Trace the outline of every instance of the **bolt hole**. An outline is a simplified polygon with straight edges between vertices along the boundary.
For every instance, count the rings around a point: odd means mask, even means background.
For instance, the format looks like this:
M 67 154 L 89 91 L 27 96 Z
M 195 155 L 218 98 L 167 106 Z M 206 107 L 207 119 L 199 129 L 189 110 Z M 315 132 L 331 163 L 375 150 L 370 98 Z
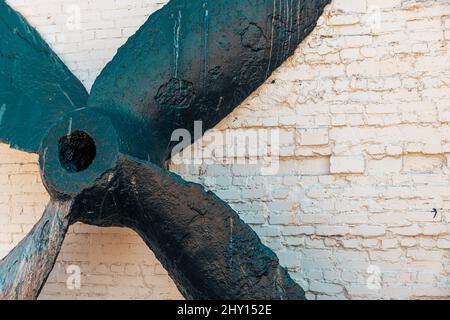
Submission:
M 86 170 L 92 163 L 96 156 L 96 146 L 94 140 L 86 133 L 82 131 L 76 131 L 68 135 L 61 137 L 59 141 L 59 159 L 60 163 L 65 170 L 72 173 Z

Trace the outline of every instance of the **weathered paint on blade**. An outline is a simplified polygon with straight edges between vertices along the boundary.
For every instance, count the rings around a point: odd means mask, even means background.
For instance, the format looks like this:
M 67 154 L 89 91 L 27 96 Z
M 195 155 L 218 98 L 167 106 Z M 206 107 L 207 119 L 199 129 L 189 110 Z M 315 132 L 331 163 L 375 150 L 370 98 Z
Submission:
M 43 216 L 30 232 L 4 259 L 0 261 L 0 300 L 29 300 L 37 298 L 55 263 L 67 231 L 69 224 L 69 217 L 72 207 L 72 201 L 63 202 L 51 201 L 44 212 Z
M 275 253 L 261 242 L 257 234 L 239 216 L 231 207 L 211 192 L 207 192 L 201 185 L 185 181 L 179 176 L 151 163 L 120 155 L 114 164 L 87 189 L 81 191 L 71 217 L 71 222 L 81 222 L 101 226 L 115 226 L 131 228 L 139 234 L 168 272 L 185 298 L 199 300 L 219 299 L 258 300 L 305 300 L 305 292 L 291 277 L 285 268 L 281 266 Z
M 94 84 L 88 106 L 101 108 L 116 113 L 116 124 L 123 138 L 121 149 L 123 153 L 161 164 L 171 156 L 171 135 L 176 128 L 188 129 L 193 137 L 194 121 L 202 120 L 205 131 L 214 126 L 227 115 L 265 81 L 272 72 L 286 60 L 313 29 L 329 0 L 171 0 L 165 7 L 153 14 L 134 36 L 130 38 L 104 70 Z
M 88 95 L 82 84 L 69 70 L 65 65 L 50 48 L 34 28 L 29 25 L 23 17 L 7 5 L 4 1 L 0 1 L 0 142 L 8 143 L 13 147 L 32 152 L 37 152 L 41 141 L 48 129 L 62 116 L 71 110 L 86 106 Z

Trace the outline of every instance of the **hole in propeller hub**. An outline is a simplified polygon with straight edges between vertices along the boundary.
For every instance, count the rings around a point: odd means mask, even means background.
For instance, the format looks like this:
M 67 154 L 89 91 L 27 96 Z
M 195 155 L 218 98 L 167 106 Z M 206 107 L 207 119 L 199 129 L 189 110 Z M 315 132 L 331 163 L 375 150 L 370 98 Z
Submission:
M 60 163 L 65 170 L 72 173 L 80 172 L 86 170 L 93 162 L 96 156 L 96 146 L 94 140 L 86 133 L 82 131 L 75 131 L 70 134 L 64 136 L 59 139 L 58 154 Z

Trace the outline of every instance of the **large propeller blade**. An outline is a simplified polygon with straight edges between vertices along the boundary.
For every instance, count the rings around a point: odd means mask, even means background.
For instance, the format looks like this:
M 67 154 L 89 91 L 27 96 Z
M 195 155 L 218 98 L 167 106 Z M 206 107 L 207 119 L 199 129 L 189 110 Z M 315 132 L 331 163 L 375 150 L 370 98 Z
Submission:
M 8 6 L 4 1 L 0 1 L 0 142 L 5 142 L 16 148 L 32 152 L 37 152 L 41 141 L 50 127 L 56 123 L 58 119 L 71 110 L 86 106 L 88 95 L 85 89 L 81 83 L 49 47 L 36 31 L 26 21 L 23 17 Z
M 72 201 L 51 201 L 47 206 L 42 217 L 29 233 L 4 259 L 0 261 L 0 300 L 27 299 L 35 299 L 37 298 L 55 263 L 67 231 L 69 224 L 69 218 L 72 208 Z
M 211 299 L 280 300 L 288 299 L 292 300 L 305 299 L 305 294 L 301 287 L 293 281 L 286 270 L 281 266 L 275 253 L 263 244 L 251 227 L 242 221 L 237 213 L 228 205 L 211 192 L 206 192 L 201 185 L 186 182 L 178 176 L 151 163 L 125 157 L 120 157 L 115 171 L 116 179 L 109 189 L 109 199 L 103 205 L 102 211 L 120 209 L 121 214 L 117 225 L 131 228 L 140 235 L 172 277 L 185 298 L 199 300 Z M 89 214 L 85 214 L 80 217 L 80 221 L 90 222 Z
M 160 164 L 170 157 L 173 145 L 170 140 L 173 131 L 182 128 L 189 130 L 194 138 L 194 121 L 202 120 L 204 130 L 210 129 L 227 115 L 266 80 L 274 70 L 292 54 L 299 44 L 312 31 L 329 0 L 256 0 L 252 1 L 232 0 L 172 0 L 165 7 L 153 14 L 139 30 L 118 52 L 112 61 L 108 64 L 94 83 L 88 105 L 123 114 L 117 119 L 121 137 L 127 137 L 120 148 L 125 153 Z M 140 124 L 130 126 L 130 118 L 134 118 Z

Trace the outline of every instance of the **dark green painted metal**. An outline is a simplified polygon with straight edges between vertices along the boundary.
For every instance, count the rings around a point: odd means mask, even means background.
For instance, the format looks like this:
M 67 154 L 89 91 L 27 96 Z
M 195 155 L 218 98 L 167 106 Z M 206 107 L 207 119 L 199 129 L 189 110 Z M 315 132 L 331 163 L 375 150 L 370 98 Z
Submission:
M 71 110 L 86 106 L 88 95 L 85 89 L 81 83 L 49 47 L 34 28 L 30 26 L 23 17 L 8 6 L 5 2 L 1 0 L 0 5 L 0 141 L 8 143 L 13 147 L 27 151 L 37 152 L 42 139 L 50 127 L 56 123 L 59 118 Z
M 195 120 L 202 120 L 205 131 L 214 126 L 227 115 L 264 82 L 271 73 L 292 54 L 297 47 L 314 28 L 319 17 L 330 0 L 173 0 L 154 14 L 118 52 L 112 61 L 105 68 L 94 84 L 88 104 L 111 112 L 117 128 L 122 139 L 120 147 L 122 152 L 160 165 L 170 157 L 173 144 L 170 140 L 174 130 L 178 128 L 188 129 L 193 134 Z
M 109 193 L 105 195 L 102 211 L 106 212 L 115 207 L 120 210 L 118 225 L 128 227 L 136 231 L 152 250 L 168 272 L 180 291 L 186 299 L 205 300 L 215 299 L 226 300 L 301 300 L 306 298 L 302 288 L 291 278 L 286 269 L 281 266 L 275 253 L 263 244 L 256 233 L 239 216 L 230 206 L 211 192 L 205 191 L 203 186 L 185 181 L 180 177 L 151 163 L 120 156 L 112 178 L 109 183 Z M 79 220 L 89 222 L 93 214 L 83 214 Z M 83 198 L 86 200 L 97 193 L 91 189 Z M 89 206 L 87 202 L 82 207 Z

